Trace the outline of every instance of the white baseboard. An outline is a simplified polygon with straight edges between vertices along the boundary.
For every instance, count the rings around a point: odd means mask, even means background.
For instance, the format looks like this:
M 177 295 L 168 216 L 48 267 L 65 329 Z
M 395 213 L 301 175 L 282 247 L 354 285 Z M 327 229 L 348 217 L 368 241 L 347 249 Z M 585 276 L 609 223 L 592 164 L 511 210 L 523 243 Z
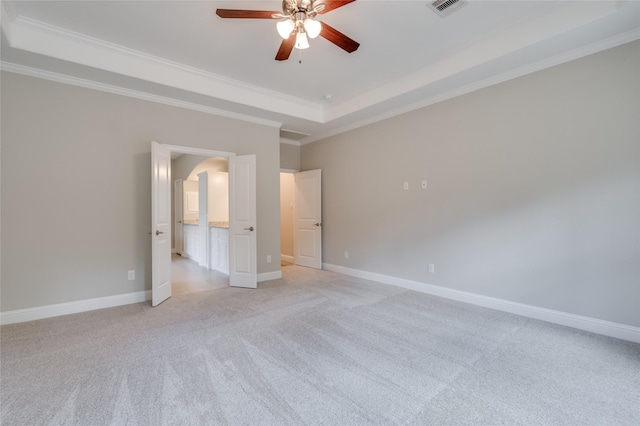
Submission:
M 98 309 L 114 307 L 129 304 L 143 302 L 151 300 L 151 290 L 138 292 L 69 302 L 3 312 L 0 313 L 0 325 L 17 323 L 42 319 L 71 314 L 85 312 Z M 258 274 L 257 278 L 258 282 L 267 281 L 282 278 L 282 271 L 273 271 L 270 272 Z
M 275 271 L 263 273 L 259 273 L 257 277 L 257 281 L 260 282 L 283 278 L 282 277 L 282 272 L 280 269 L 279 271 Z
M 0 324 L 4 325 L 41 319 L 89 311 L 99 309 L 119 306 L 129 304 L 143 302 L 151 300 L 151 291 L 142 291 L 130 293 L 76 301 L 10 311 L 0 313 Z
M 294 258 L 293 256 L 289 256 L 287 255 L 281 254 L 281 260 L 291 263 L 294 263 Z
M 454 300 L 515 314 L 600 334 L 625 340 L 640 343 L 640 327 L 636 327 L 618 323 L 558 311 L 486 296 L 400 278 L 324 263 L 323 269 L 347 275 L 391 285 Z

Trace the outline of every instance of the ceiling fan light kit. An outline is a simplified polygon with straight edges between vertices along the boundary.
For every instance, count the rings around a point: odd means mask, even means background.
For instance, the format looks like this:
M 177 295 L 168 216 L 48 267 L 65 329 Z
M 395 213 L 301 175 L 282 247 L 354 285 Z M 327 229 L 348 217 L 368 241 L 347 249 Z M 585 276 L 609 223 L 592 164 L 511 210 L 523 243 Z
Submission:
M 308 48 L 307 37 L 314 39 L 319 35 L 322 29 L 321 23 L 310 18 L 308 18 L 306 14 L 302 12 L 298 12 L 287 20 L 278 22 L 276 26 L 278 34 L 285 40 L 289 38 L 294 31 L 297 33 L 297 41 L 295 47 L 301 49 Z M 307 47 L 298 47 L 298 40 L 304 39 Z M 300 37 L 302 33 L 304 37 Z
M 295 25 L 293 21 L 289 19 L 277 23 L 276 27 L 279 34 L 283 39 L 287 39 L 291 34 L 295 28 Z
M 296 42 L 294 47 L 298 49 L 305 49 L 309 48 L 309 45 L 306 33 L 303 31 L 301 31 L 296 34 Z
M 322 29 L 322 27 L 321 23 L 310 18 L 309 18 L 305 20 L 303 25 L 306 32 L 309 37 L 313 39 L 319 36 Z
M 313 39 L 320 36 L 346 51 L 350 53 L 358 49 L 359 44 L 350 38 L 324 23 L 314 19 L 319 14 L 323 14 L 355 1 L 356 0 L 342 0 L 338 1 L 326 0 L 282 0 L 282 13 L 278 12 L 250 10 L 217 9 L 216 14 L 222 18 L 274 19 L 287 18 L 277 23 L 276 30 L 283 40 L 275 59 L 280 61 L 288 59 L 293 48 L 302 49 L 309 48 L 308 38 Z M 295 37 L 291 36 L 295 33 Z

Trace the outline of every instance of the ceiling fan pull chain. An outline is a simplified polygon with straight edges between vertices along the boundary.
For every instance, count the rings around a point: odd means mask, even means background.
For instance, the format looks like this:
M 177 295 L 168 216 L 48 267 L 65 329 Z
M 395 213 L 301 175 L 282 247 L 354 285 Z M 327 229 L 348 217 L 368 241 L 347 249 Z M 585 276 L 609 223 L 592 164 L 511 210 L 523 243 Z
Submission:
M 303 63 L 302 62 L 302 49 L 298 49 L 299 55 L 299 64 Z

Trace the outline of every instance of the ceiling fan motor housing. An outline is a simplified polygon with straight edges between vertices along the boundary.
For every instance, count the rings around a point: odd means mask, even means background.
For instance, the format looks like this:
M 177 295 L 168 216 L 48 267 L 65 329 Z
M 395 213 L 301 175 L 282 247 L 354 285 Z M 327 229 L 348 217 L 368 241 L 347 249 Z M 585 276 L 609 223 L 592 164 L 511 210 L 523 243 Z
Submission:
M 312 18 L 318 13 L 322 11 L 326 8 L 326 4 L 324 0 L 283 0 L 282 5 L 283 14 L 286 16 L 291 16 L 295 14 L 300 12 L 305 13 L 308 17 Z

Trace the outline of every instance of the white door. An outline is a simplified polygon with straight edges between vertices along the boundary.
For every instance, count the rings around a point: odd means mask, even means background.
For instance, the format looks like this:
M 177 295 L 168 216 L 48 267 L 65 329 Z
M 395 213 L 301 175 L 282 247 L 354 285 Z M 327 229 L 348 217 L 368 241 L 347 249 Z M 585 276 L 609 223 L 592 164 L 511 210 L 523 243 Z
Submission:
M 151 148 L 152 154 L 152 262 L 152 305 L 156 306 L 171 296 L 171 202 L 170 198 L 171 170 L 170 150 L 153 141 Z
M 183 204 L 183 179 L 177 179 L 174 184 L 174 193 L 175 207 L 174 211 L 175 225 L 174 229 L 175 239 L 175 245 L 176 253 L 183 255 L 184 249 L 183 222 L 183 215 L 184 211 Z
M 296 265 L 322 269 L 322 242 L 321 195 L 321 170 L 312 170 L 294 174 L 295 185 L 294 202 L 294 261 Z
M 256 204 L 256 158 L 255 155 L 229 157 L 229 269 L 230 285 L 237 287 L 257 288 Z

